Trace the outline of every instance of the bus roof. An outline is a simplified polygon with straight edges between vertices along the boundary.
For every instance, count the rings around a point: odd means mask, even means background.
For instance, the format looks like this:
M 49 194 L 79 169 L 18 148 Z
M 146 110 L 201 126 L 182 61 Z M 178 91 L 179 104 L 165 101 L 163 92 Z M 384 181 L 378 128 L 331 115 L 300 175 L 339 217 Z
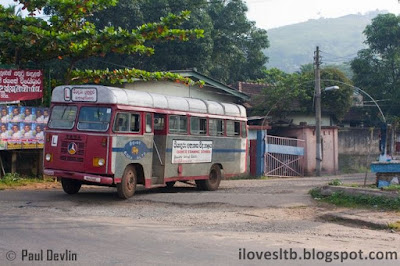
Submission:
M 214 101 L 205 100 L 193 98 L 189 98 L 174 96 L 170 96 L 142 91 L 97 85 L 62 85 L 53 89 L 51 103 L 69 103 L 80 102 L 124 105 L 162 109 L 201 113 L 205 113 L 217 115 L 222 115 L 246 118 L 246 109 L 240 105 L 232 103 L 225 103 Z

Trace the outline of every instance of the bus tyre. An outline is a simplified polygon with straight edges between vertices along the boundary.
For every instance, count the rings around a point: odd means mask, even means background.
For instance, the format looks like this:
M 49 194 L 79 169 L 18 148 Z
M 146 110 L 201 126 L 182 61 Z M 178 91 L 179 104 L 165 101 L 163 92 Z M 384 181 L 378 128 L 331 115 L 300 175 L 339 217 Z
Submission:
M 78 193 L 82 185 L 80 181 L 72 179 L 61 178 L 61 181 L 62 187 L 65 193 L 70 194 L 74 194 Z
M 213 165 L 210 170 L 209 179 L 205 180 L 196 180 L 196 183 L 199 189 L 210 191 L 214 191 L 217 190 L 221 181 L 221 170 L 219 166 L 217 165 Z
M 171 182 L 166 182 L 166 187 L 169 188 L 173 188 L 176 182 L 177 181 L 169 181 Z
M 127 199 L 133 196 L 136 190 L 137 176 L 136 169 L 132 166 L 130 165 L 125 168 L 124 173 L 121 180 L 121 183 L 117 184 L 117 188 L 118 196 L 123 199 Z

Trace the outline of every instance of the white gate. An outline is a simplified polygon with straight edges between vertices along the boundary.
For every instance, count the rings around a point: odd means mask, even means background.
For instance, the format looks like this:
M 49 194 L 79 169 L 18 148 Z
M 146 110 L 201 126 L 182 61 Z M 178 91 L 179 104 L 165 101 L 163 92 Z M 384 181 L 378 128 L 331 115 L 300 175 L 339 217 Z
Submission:
M 264 176 L 279 176 L 283 177 L 300 176 L 304 176 L 304 149 L 305 141 L 298 139 L 281 137 L 271 136 L 266 136 L 266 146 L 265 163 Z

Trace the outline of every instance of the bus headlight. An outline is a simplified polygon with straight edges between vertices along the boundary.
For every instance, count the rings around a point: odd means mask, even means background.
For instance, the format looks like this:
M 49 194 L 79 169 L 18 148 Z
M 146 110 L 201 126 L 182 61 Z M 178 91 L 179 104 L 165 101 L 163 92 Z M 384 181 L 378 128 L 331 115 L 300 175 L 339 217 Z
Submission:
M 45 155 L 45 160 L 49 162 L 51 161 L 52 157 L 52 155 L 48 153 Z
M 94 159 L 93 157 L 93 166 L 98 167 L 104 166 L 105 164 L 105 160 L 103 158 L 99 158 L 95 157 Z

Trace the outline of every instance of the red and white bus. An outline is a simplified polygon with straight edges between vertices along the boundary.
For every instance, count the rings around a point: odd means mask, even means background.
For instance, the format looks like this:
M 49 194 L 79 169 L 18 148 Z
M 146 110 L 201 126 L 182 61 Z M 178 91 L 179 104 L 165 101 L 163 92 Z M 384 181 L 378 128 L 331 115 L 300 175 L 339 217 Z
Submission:
M 221 179 L 239 175 L 246 171 L 247 145 L 246 109 L 241 105 L 190 98 L 169 96 L 134 90 L 94 85 L 84 85 L 80 86 L 61 86 L 54 88 L 52 96 L 51 113 L 46 134 L 44 157 L 44 173 L 60 178 L 64 191 L 69 194 L 76 194 L 80 189 L 82 184 L 116 186 L 120 198 L 130 198 L 135 192 L 137 183 L 149 188 L 156 186 L 173 186 L 176 181 L 185 181 L 194 180 L 199 188 L 205 190 L 218 190 Z

